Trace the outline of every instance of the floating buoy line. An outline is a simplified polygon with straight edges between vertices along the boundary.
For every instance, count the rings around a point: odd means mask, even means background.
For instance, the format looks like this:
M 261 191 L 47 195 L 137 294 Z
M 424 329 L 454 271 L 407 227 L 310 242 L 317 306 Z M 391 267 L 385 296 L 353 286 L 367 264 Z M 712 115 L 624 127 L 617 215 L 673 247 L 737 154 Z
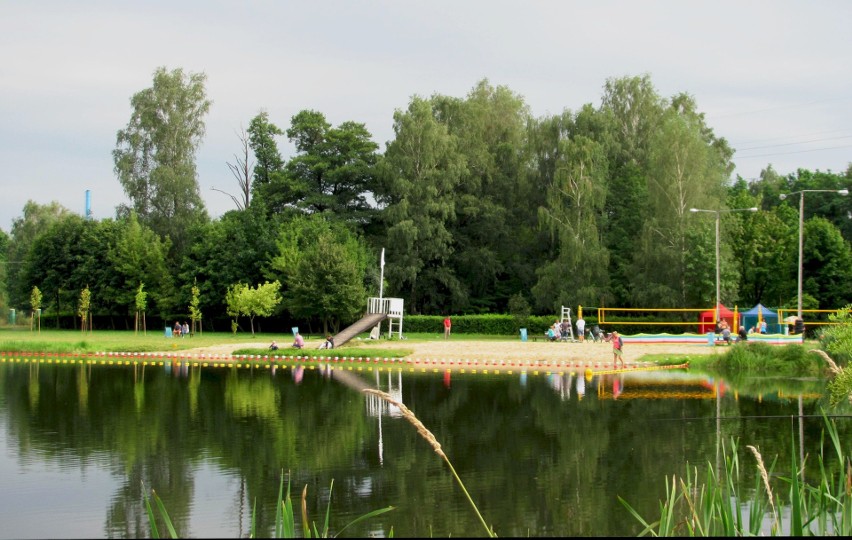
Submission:
M 122 366 L 161 366 L 241 369 L 301 366 L 311 369 L 337 366 L 341 369 L 361 371 L 365 369 L 391 370 L 406 369 L 410 372 L 432 372 L 457 371 L 461 373 L 510 374 L 517 372 L 531 372 L 535 374 L 550 374 L 556 372 L 581 372 L 587 376 L 668 369 L 687 369 L 688 364 L 662 366 L 641 364 L 632 364 L 622 369 L 608 369 L 609 363 L 596 361 L 540 360 L 478 360 L 431 358 L 421 359 L 342 356 L 240 355 L 107 352 L 84 353 L 0 352 L 0 364 L 54 364 Z

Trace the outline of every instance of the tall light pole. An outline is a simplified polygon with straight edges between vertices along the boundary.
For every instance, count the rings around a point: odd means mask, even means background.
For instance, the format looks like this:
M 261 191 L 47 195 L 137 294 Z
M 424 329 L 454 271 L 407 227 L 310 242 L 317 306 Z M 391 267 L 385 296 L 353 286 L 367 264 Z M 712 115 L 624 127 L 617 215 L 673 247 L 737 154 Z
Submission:
M 720 217 L 722 213 L 746 211 L 754 212 L 758 210 L 757 206 L 751 208 L 729 209 L 710 210 L 694 208 L 690 208 L 690 212 L 695 213 L 700 212 L 715 213 L 715 241 L 716 263 L 716 301 L 715 305 L 716 317 L 717 322 L 720 317 L 719 307 L 720 303 Z
M 843 189 L 839 190 L 802 190 L 785 194 L 780 194 L 779 198 L 784 201 L 788 196 L 793 195 L 800 194 L 799 215 L 798 261 L 797 305 L 797 315 L 798 319 L 802 319 L 802 290 L 803 268 L 803 226 L 804 204 L 804 194 L 807 192 L 822 192 L 835 193 L 843 196 L 848 195 L 848 189 Z

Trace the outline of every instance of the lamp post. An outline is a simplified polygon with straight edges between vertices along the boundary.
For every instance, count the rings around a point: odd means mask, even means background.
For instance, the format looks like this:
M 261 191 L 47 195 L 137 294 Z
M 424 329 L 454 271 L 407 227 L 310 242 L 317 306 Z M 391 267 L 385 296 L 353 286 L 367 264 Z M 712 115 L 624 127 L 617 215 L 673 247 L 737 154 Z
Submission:
M 803 226 L 804 204 L 804 194 L 807 192 L 823 192 L 836 193 L 843 196 L 848 195 L 848 189 L 843 189 L 839 190 L 802 190 L 785 194 L 780 194 L 779 198 L 784 201 L 788 196 L 800 194 L 799 215 L 799 227 L 798 250 L 798 271 L 797 294 L 797 317 L 802 320 L 802 290 L 803 268 Z
M 729 209 L 710 210 L 694 208 L 690 208 L 690 212 L 694 213 L 703 212 L 711 213 L 715 214 L 715 238 L 716 272 L 716 302 L 715 306 L 716 316 L 716 321 L 719 321 L 720 287 L 720 217 L 722 213 L 746 211 L 754 212 L 758 210 L 757 206 L 751 208 Z

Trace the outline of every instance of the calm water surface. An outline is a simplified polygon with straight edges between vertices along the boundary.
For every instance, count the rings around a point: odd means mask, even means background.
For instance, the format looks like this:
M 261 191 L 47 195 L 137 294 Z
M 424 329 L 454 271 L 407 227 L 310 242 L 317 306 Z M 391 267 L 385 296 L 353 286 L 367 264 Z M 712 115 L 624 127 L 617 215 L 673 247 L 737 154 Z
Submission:
M 358 391 L 358 385 L 377 387 L 398 396 L 435 435 L 485 518 L 500 536 L 635 536 L 642 528 L 617 499 L 620 495 L 649 520 L 659 516 L 658 503 L 665 494 L 666 477 L 684 474 L 686 467 L 720 463 L 722 446 L 738 440 L 747 486 L 753 485 L 753 459 L 743 452 L 746 444 L 758 446 L 767 461 L 778 455 L 778 470 L 788 472 L 791 446 L 801 455 L 816 455 L 824 422 L 819 416 L 825 404 L 822 381 L 752 381 L 740 387 L 696 373 L 666 371 L 587 377 L 580 373 L 436 373 L 383 368 L 221 368 L 180 365 L 105 365 L 38 363 L 23 356 L 0 363 L 0 538 L 150 537 L 142 493 L 153 488 L 162 498 L 182 537 L 247 537 L 256 502 L 258 536 L 272 535 L 279 480 L 283 471 L 297 497 L 307 484 L 309 517 L 321 525 L 330 495 L 333 532 L 367 511 L 393 505 L 396 510 L 343 531 L 343 536 L 407 537 L 483 536 L 483 529 L 445 464 L 395 409 Z M 849 440 L 850 422 L 839 418 L 840 440 Z

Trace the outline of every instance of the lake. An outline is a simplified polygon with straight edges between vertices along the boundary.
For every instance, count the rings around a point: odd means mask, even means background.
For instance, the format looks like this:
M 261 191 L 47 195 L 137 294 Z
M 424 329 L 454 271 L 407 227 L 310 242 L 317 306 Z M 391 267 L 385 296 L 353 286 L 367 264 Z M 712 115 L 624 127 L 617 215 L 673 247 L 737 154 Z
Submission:
M 684 370 L 648 371 L 587 377 L 582 373 L 513 372 L 461 373 L 378 365 L 216 367 L 187 362 L 139 362 L 8 354 L 0 359 L 0 513 L 2 538 L 134 538 L 151 536 L 143 498 L 145 490 L 157 491 L 182 537 L 247 537 L 255 507 L 258 536 L 272 535 L 279 482 L 283 473 L 297 500 L 306 485 L 309 519 L 321 527 L 330 496 L 332 533 L 367 512 L 391 505 L 395 510 L 345 529 L 343 537 L 413 537 L 484 536 L 483 527 L 443 460 L 393 405 L 357 390 L 362 386 L 380 388 L 401 400 L 436 437 L 482 515 L 499 536 L 634 536 L 643 529 L 617 498 L 623 498 L 649 521 L 659 517 L 659 500 L 665 496 L 667 478 L 684 475 L 688 467 L 720 466 L 723 449 L 738 441 L 744 486 L 753 486 L 757 467 L 744 445 L 758 446 L 767 464 L 778 456 L 777 470 L 788 475 L 793 448 L 799 457 L 817 455 L 823 430 L 824 382 L 819 380 L 751 380 L 738 385 Z M 852 426 L 846 418 L 837 419 L 841 440 L 848 441 Z

